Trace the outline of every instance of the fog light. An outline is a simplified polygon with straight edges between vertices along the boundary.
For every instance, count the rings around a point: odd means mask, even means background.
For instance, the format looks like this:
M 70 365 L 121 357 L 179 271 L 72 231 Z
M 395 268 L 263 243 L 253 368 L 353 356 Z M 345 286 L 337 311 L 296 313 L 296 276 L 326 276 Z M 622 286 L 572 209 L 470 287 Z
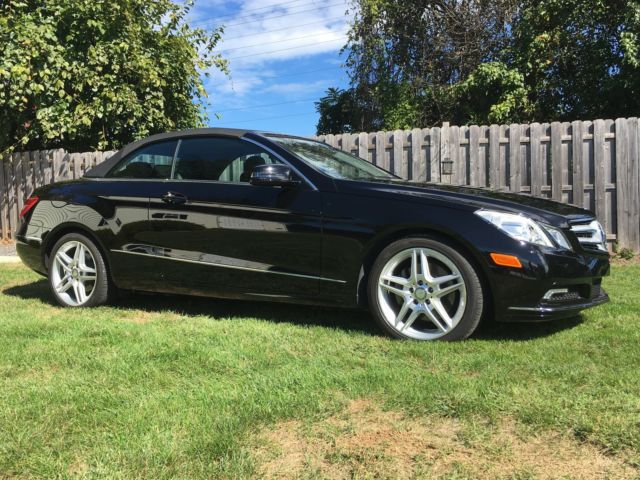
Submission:
M 569 292 L 568 288 L 561 288 L 557 289 L 551 289 L 544 294 L 543 298 L 544 300 L 548 300 L 552 299 L 555 295 L 561 295 L 566 294 Z

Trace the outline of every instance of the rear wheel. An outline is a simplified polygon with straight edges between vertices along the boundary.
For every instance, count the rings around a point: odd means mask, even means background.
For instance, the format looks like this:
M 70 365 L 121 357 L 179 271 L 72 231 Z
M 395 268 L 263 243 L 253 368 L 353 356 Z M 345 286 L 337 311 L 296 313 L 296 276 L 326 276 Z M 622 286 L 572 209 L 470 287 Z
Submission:
M 471 335 L 479 324 L 483 309 L 483 292 L 479 277 L 471 263 L 455 249 L 445 243 L 429 238 L 408 238 L 393 243 L 383 250 L 374 263 L 369 280 L 368 291 L 369 305 L 378 323 L 384 331 L 397 338 L 423 340 L 462 340 Z
M 49 282 L 51 291 L 59 304 L 66 307 L 88 307 L 101 305 L 107 302 L 110 294 L 110 284 L 106 267 L 102 255 L 94 243 L 83 234 L 72 233 L 63 236 L 56 243 L 51 251 L 49 269 Z

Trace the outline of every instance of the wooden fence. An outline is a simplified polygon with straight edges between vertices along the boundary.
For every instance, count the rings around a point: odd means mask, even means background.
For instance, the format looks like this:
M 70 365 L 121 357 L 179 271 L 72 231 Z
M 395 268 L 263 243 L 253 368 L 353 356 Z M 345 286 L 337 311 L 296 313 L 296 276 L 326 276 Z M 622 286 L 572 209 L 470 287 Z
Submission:
M 116 152 L 99 152 L 69 153 L 61 149 L 52 150 L 23 152 L 15 153 L 3 159 L 0 165 L 0 231 L 2 240 L 8 240 L 13 239 L 18 222 L 18 216 L 23 207 L 25 201 L 37 187 L 54 182 L 79 178 L 83 176 L 84 172 L 110 157 Z
M 615 120 L 605 120 L 459 127 L 445 124 L 441 127 L 385 132 L 326 135 L 317 138 L 337 148 L 353 153 L 406 179 L 483 187 L 530 194 L 584 207 L 593 211 L 604 226 L 610 243 L 617 242 L 619 246 L 640 250 L 640 183 L 639 162 L 640 132 L 638 118 L 622 118 Z
M 486 187 L 530 194 L 582 206 L 594 211 L 605 227 L 609 241 L 640 251 L 640 132 L 637 118 L 607 120 L 460 127 L 446 124 L 440 127 L 402 131 L 330 135 L 316 137 L 331 145 L 353 153 L 412 181 L 425 181 Z M 68 153 L 61 150 L 16 153 L 4 160 L 0 173 L 0 229 L 3 240 L 12 238 L 24 201 L 36 187 L 50 182 L 81 177 L 85 171 L 109 157 L 114 152 Z

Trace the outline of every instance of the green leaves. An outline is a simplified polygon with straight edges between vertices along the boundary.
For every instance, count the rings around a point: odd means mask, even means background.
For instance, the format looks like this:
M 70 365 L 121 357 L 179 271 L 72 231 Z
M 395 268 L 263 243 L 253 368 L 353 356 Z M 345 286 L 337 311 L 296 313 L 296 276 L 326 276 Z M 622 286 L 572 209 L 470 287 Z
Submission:
M 45 2 L 10 2 L 0 8 L 0 151 L 11 149 L 37 149 L 62 147 L 69 150 L 114 149 L 133 140 L 156 132 L 202 125 L 206 120 L 203 107 L 206 95 L 202 83 L 202 75 L 211 68 L 227 71 L 226 61 L 211 52 L 221 37 L 221 31 L 207 32 L 184 25 L 182 21 L 191 4 L 179 5 L 169 0 L 113 0 L 109 2 L 49 0 Z
M 448 121 L 458 124 L 473 123 L 501 123 L 636 116 L 640 110 L 640 0 L 471 0 L 463 2 L 455 0 L 430 1 L 356 0 L 354 21 L 348 35 L 346 66 L 351 79 L 350 95 L 359 116 L 349 128 L 368 131 L 433 125 Z M 331 124 L 333 109 L 322 112 L 319 124 Z
M 525 119 L 529 117 L 532 107 L 529 101 L 523 75 L 516 69 L 512 69 L 500 62 L 488 62 L 479 65 L 465 80 L 457 84 L 451 89 L 452 99 L 458 107 L 461 120 L 471 123 L 508 123 Z

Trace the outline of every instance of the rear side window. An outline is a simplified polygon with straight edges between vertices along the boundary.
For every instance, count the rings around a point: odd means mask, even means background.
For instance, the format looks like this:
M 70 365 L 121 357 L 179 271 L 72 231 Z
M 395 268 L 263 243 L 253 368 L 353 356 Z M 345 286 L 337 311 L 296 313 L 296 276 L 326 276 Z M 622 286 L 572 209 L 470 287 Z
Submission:
M 176 157 L 174 179 L 181 180 L 219 181 L 240 183 L 249 182 L 252 171 L 257 165 L 280 163 L 277 159 L 258 146 L 252 143 L 233 138 L 213 137 L 205 137 L 203 138 L 188 138 L 181 141 Z
M 177 144 L 177 140 L 171 140 L 144 146 L 130 154 L 113 169 L 109 172 L 108 177 L 119 178 L 144 179 L 168 179 L 171 175 L 172 165 L 173 159 Z

